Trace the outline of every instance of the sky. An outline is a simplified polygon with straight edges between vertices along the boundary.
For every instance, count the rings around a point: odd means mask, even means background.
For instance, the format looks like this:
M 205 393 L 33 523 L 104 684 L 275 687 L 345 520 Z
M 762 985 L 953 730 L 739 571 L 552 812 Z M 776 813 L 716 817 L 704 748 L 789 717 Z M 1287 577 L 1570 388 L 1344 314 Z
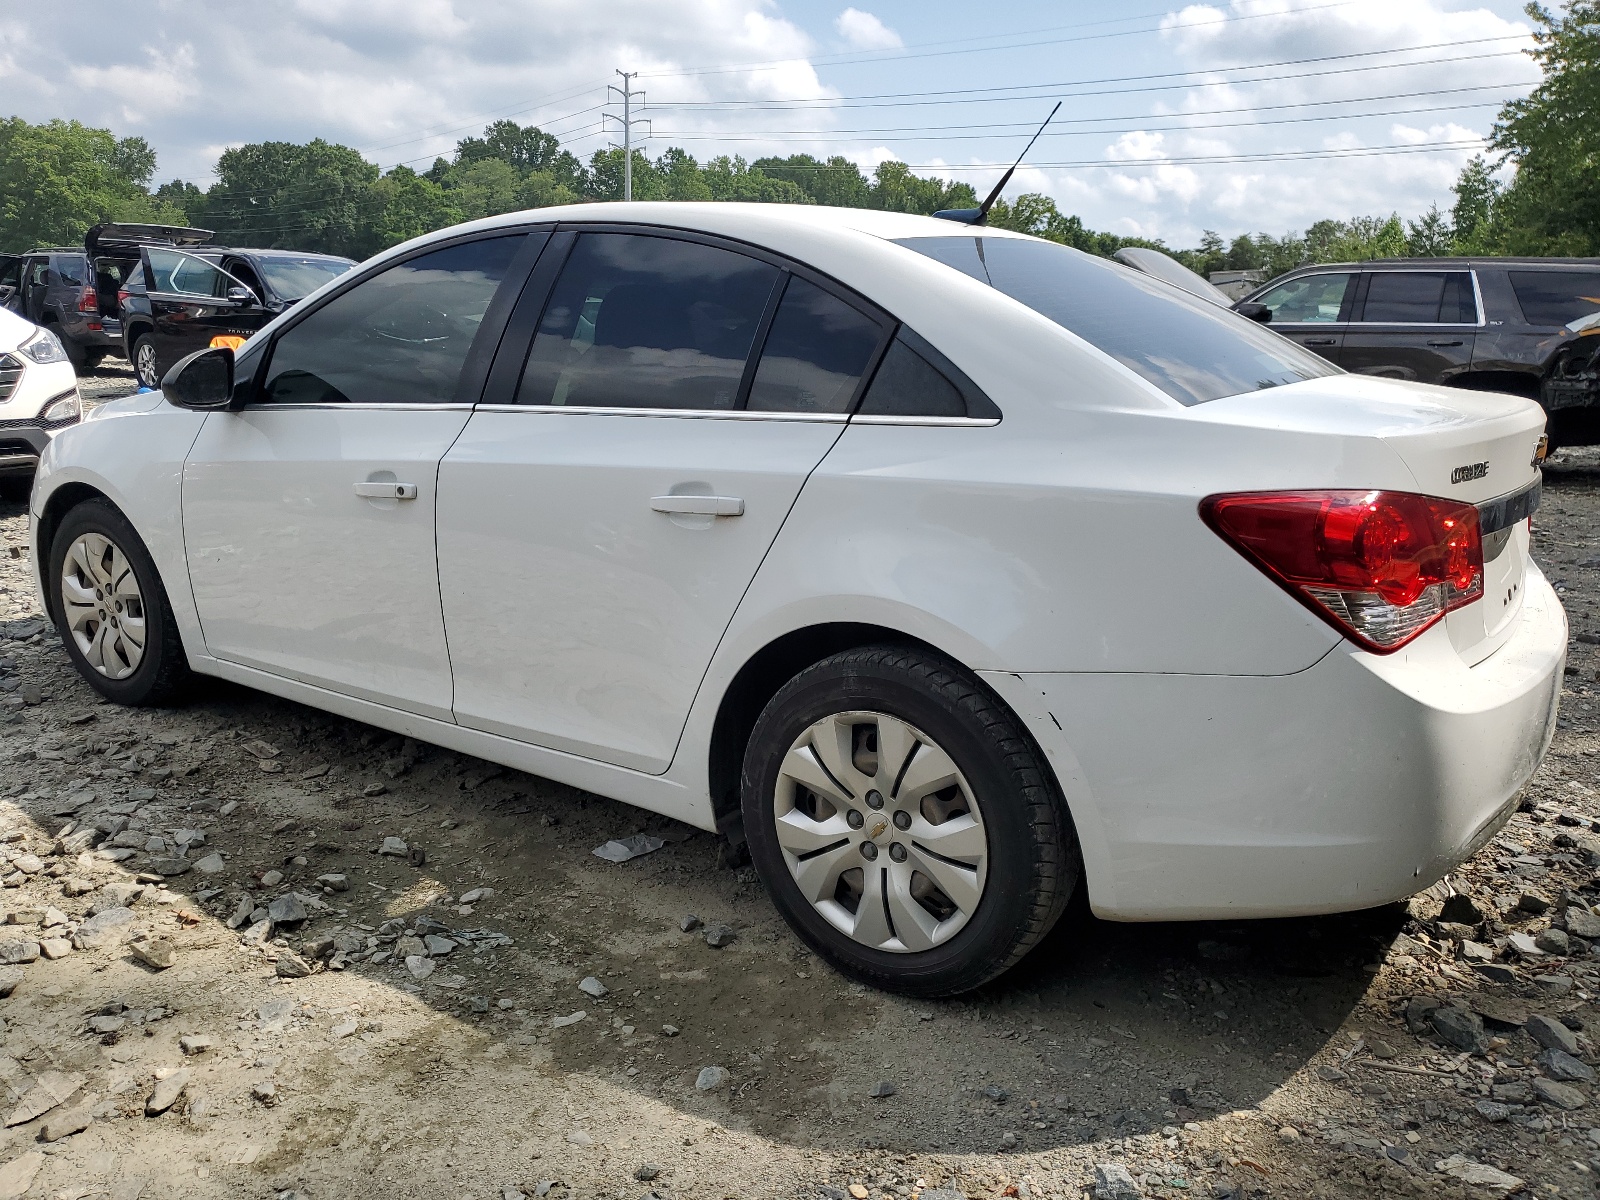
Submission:
M 1011 0 L 1005 5 L 922 0 L 428 0 L 268 0 L 249 6 L 186 0 L 77 0 L 69 5 L 7 5 L 0 13 L 0 114 L 38 121 L 64 117 L 146 138 L 159 153 L 158 181 L 179 177 L 207 187 L 220 151 L 249 141 L 326 139 L 355 147 L 380 166 L 426 166 L 494 118 L 541 125 L 582 158 L 620 139 L 619 69 L 637 73 L 643 148 L 653 156 L 676 144 L 695 155 L 842 154 L 867 170 L 892 157 L 988 191 L 1058 100 L 1063 107 L 1005 193 L 1043 192 L 1090 227 L 1191 247 L 1208 228 L 1223 234 L 1300 231 L 1317 219 L 1449 209 L 1453 181 L 1490 131 L 1499 106 L 1537 83 L 1527 22 L 1515 0 L 1216 0 L 1182 6 L 1132 0 L 1120 7 L 1078 0 Z

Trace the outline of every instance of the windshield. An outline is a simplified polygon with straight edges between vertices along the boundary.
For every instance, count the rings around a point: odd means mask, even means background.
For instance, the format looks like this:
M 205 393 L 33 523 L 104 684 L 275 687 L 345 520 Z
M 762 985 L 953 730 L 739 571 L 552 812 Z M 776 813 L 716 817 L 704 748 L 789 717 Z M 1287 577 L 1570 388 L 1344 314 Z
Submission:
M 1334 365 L 1254 322 L 1124 266 L 1039 239 L 955 236 L 903 239 L 896 243 L 955 268 L 1023 303 L 1108 354 L 1185 406 L 1250 391 L 1340 373 Z
M 350 270 L 354 263 L 334 258 L 297 258 L 272 256 L 257 259 L 255 263 L 271 290 L 283 300 L 298 301 L 326 283 Z

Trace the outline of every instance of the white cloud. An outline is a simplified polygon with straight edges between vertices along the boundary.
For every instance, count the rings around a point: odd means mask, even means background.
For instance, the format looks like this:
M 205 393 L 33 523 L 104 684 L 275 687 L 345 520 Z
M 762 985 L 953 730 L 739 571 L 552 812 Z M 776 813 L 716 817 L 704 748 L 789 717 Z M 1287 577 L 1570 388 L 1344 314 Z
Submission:
M 840 37 L 854 49 L 867 50 L 896 49 L 903 45 L 901 37 L 873 14 L 852 7 L 846 9 L 836 18 L 835 27 Z

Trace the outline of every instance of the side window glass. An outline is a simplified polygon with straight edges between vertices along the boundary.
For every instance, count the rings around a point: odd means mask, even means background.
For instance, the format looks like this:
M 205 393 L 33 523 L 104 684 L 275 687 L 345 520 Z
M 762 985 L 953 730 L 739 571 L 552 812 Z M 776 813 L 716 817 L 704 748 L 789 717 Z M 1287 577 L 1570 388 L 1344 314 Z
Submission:
M 587 407 L 721 410 L 734 408 L 759 323 L 780 272 L 774 267 L 730 250 L 670 238 L 631 234 L 589 233 L 579 236 L 549 299 L 516 394 L 518 404 Z
M 266 402 L 287 403 L 427 404 L 453 402 L 463 365 L 493 297 L 524 237 L 520 234 L 451 246 L 396 264 L 326 303 L 275 340 L 262 396 Z
M 192 295 L 213 298 L 225 296 L 232 279 L 216 265 L 194 256 L 175 251 L 156 248 L 146 250 L 152 278 L 151 290 L 162 293 Z
M 882 336 L 879 325 L 849 305 L 803 279 L 791 275 L 767 337 L 747 405 L 749 410 L 812 413 L 848 413 L 860 381 Z
M 1281 284 L 1257 298 L 1257 302 L 1264 304 L 1272 311 L 1271 323 L 1337 322 L 1353 275 L 1346 273 L 1327 273 L 1301 277 Z
M 48 260 L 40 259 L 33 262 L 30 269 L 30 284 L 43 286 L 47 281 L 48 269 Z
M 965 401 L 960 391 L 946 376 L 898 337 L 890 346 L 857 412 L 863 415 L 964 417 L 968 415 Z
M 1529 324 L 1556 326 L 1575 321 L 1600 309 L 1600 275 L 1592 272 L 1564 270 L 1511 271 L 1509 278 L 1525 317 Z
M 1458 320 L 1461 281 L 1465 282 L 1470 298 L 1470 279 L 1463 273 L 1408 271 L 1381 271 L 1372 273 L 1361 320 L 1367 323 L 1394 323 L 1427 324 Z M 1458 274 L 1460 280 L 1452 286 L 1449 282 Z
M 227 270 L 244 286 L 248 287 L 255 295 L 258 302 L 264 297 L 265 293 L 260 281 L 252 267 L 246 262 L 242 260 L 229 260 Z
M 66 256 L 60 256 L 55 261 L 55 270 L 65 284 L 80 286 L 85 282 L 86 261 L 82 257 Z

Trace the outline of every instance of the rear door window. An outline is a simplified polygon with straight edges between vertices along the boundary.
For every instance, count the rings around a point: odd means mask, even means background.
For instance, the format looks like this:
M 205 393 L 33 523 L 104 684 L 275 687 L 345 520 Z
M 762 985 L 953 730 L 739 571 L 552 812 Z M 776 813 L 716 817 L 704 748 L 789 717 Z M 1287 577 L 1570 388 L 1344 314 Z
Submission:
M 1566 324 L 1600 310 L 1600 272 L 1559 270 L 1539 271 L 1513 271 L 1508 272 L 1509 278 L 1528 324 L 1553 326 Z
M 1476 324 L 1477 317 L 1470 273 L 1465 272 L 1399 271 L 1377 271 L 1371 273 L 1360 321 L 1367 323 L 1398 324 Z
M 57 274 L 65 284 L 76 286 L 82 286 L 86 279 L 86 261 L 82 256 L 64 255 L 55 258 L 54 267 Z
M 580 235 L 553 289 L 523 371 L 516 402 L 525 405 L 714 411 L 735 409 L 746 368 L 765 310 L 782 273 L 774 266 L 732 251 L 676 238 L 620 233 L 585 233 Z
M 1129 368 L 1181 404 L 1192 405 L 1226 396 L 1340 373 L 1338 367 L 1257 323 L 1133 269 L 1034 237 L 948 236 L 904 239 L 897 243 L 975 277 L 1043 315 Z
M 1353 279 L 1353 273 L 1320 273 L 1296 278 L 1275 286 L 1254 299 L 1272 310 L 1271 322 L 1275 324 L 1304 323 L 1330 323 L 1338 321 Z
M 767 338 L 746 407 L 750 410 L 840 414 L 848 412 L 883 334 L 879 324 L 848 304 L 802 278 L 790 276 Z

